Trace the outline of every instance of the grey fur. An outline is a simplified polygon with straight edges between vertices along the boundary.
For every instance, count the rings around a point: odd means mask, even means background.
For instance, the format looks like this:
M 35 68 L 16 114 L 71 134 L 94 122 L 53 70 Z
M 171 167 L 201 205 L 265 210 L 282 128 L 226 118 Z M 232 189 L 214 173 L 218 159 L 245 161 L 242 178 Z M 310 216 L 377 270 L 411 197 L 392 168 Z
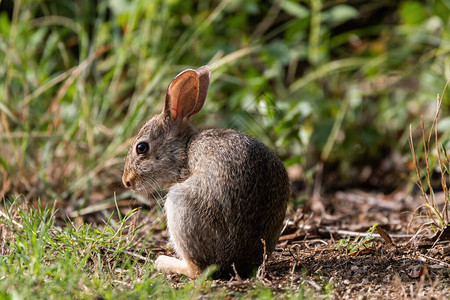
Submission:
M 167 272 L 182 273 L 195 278 L 206 268 L 211 265 L 219 266 L 218 276 L 234 275 L 233 264 L 240 276 L 250 276 L 253 270 L 261 264 L 263 257 L 263 244 L 261 240 L 265 241 L 268 256 L 272 252 L 276 245 L 282 226 L 290 193 L 288 177 L 283 164 L 271 150 L 253 137 L 243 133 L 227 129 L 196 130 L 189 123 L 190 113 L 172 120 L 167 102 L 162 114 L 156 115 L 141 128 L 126 159 L 123 180 L 125 186 L 138 190 L 152 190 L 156 185 L 171 184 L 165 205 L 169 232 L 176 251 L 181 260 L 160 256 L 155 263 L 157 268 Z M 135 146 L 144 141 L 150 145 L 150 151 L 145 155 L 136 155 Z M 206 97 L 205 78 L 200 81 L 200 97 Z M 209 86 L 209 68 L 203 66 L 199 74 L 204 77 L 207 71 Z M 197 113 L 203 104 L 198 107 L 194 106 Z

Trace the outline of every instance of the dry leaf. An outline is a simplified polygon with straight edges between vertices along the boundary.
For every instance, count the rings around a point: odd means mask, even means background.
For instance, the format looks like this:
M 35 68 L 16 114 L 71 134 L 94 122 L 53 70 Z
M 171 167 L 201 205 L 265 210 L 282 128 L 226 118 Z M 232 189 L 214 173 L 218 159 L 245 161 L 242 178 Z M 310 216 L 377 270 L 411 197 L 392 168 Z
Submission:
M 428 273 L 428 267 L 425 265 L 417 265 L 409 268 L 407 274 L 412 278 L 418 278 L 423 275 L 427 273 Z
M 379 226 L 377 224 L 376 229 L 379 235 L 383 238 L 387 245 L 395 245 L 392 240 L 388 233 L 383 229 Z

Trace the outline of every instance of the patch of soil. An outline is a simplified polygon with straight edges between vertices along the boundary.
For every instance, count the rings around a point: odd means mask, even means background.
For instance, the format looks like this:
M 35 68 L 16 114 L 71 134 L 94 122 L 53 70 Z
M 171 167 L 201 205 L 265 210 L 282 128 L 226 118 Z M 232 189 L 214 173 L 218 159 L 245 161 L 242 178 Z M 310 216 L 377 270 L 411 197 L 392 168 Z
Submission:
M 309 284 L 319 291 L 323 289 L 310 282 L 314 282 L 318 285 L 331 284 L 333 295 L 338 298 L 347 298 L 351 299 L 381 297 L 403 298 L 408 297 L 421 297 L 429 295 L 438 296 L 445 296 L 450 292 L 449 259 L 443 259 L 439 253 L 430 253 L 426 250 L 418 251 L 406 249 L 400 250 L 382 245 L 369 251 L 363 251 L 352 256 L 337 250 L 330 249 L 330 246 L 322 241 L 306 241 L 293 246 L 286 248 L 280 253 L 276 253 L 270 263 L 266 276 L 272 284 L 289 281 L 289 286 Z
M 288 215 L 285 227 L 276 250 L 260 269 L 257 278 L 242 280 L 236 275 L 231 281 L 213 281 L 213 288 L 222 290 L 231 298 L 239 293 L 247 293 L 260 284 L 270 288 L 277 294 L 283 291 L 309 291 L 308 295 L 323 296 L 331 293 L 333 298 L 340 299 L 390 298 L 395 299 L 405 298 L 444 299 L 450 297 L 450 239 L 447 232 L 441 236 L 440 240 L 430 231 L 431 227 L 423 224 L 427 221 L 416 208 L 421 206 L 421 199 L 411 197 L 400 191 L 386 195 L 355 190 L 343 192 L 337 192 L 321 200 L 329 214 L 317 215 L 307 212 L 306 208 L 292 210 Z M 380 224 L 382 236 L 375 232 L 370 243 L 361 243 L 352 254 L 347 247 L 338 247 L 340 239 L 349 238 L 353 242 L 358 235 L 360 241 L 375 222 Z M 160 231 L 156 252 L 174 254 L 168 247 L 166 231 Z M 179 282 L 179 276 L 169 276 L 176 287 Z

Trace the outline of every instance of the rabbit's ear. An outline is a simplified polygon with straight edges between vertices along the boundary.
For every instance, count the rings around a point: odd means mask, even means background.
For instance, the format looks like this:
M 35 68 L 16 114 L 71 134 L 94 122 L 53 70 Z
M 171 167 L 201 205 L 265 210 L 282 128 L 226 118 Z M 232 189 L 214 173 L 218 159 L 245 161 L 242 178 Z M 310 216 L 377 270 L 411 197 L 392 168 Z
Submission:
M 210 67 L 205 65 L 195 70 L 186 70 L 176 76 L 169 86 L 166 95 L 166 100 L 163 112 L 168 115 L 170 115 L 173 120 L 175 120 L 180 116 L 183 118 L 188 118 L 200 111 L 205 101 L 210 81 Z
M 166 95 L 165 106 L 163 112 L 170 115 L 173 121 L 179 117 L 183 118 L 185 117 L 189 118 L 195 109 L 199 94 L 199 78 L 197 73 L 193 70 L 188 69 L 184 71 L 176 76 L 169 86 Z
M 188 118 L 193 115 L 199 112 L 203 106 L 205 101 L 210 83 L 210 76 L 211 72 L 209 66 L 205 65 L 195 70 L 199 77 L 199 92 L 197 101 L 195 106 L 192 112 L 188 116 Z

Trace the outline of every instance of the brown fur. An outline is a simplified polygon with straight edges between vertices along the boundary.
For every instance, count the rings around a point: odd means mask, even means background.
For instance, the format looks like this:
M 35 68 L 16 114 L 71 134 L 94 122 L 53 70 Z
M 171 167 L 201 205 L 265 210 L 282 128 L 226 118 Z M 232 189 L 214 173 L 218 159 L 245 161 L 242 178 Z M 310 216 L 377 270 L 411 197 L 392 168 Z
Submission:
M 224 277 L 234 273 L 233 264 L 240 276 L 250 276 L 253 270 L 261 264 L 264 250 L 262 240 L 266 243 L 267 254 L 271 253 L 276 245 L 285 215 L 289 194 L 289 184 L 286 171 L 282 163 L 272 151 L 253 137 L 237 131 L 222 129 L 196 130 L 189 124 L 189 117 L 199 111 L 204 101 L 209 83 L 209 68 L 205 66 L 195 71 L 200 73 L 197 92 L 192 88 L 188 91 L 171 91 L 169 85 L 164 112 L 155 116 L 142 127 L 126 159 L 123 179 L 125 186 L 138 190 L 149 190 L 163 184 L 172 184 L 168 192 L 165 206 L 170 236 L 180 260 L 161 255 L 154 264 L 158 269 L 172 273 L 182 273 L 195 278 L 206 268 L 211 265 L 220 266 L 217 275 Z M 173 95 L 181 95 L 189 101 L 194 101 L 198 96 L 198 102 L 179 108 L 171 102 Z M 140 142 L 147 142 L 151 149 L 144 155 L 137 155 L 135 148 Z M 183 72 L 173 80 L 179 80 L 175 86 L 183 86 Z M 193 74 L 189 69 L 189 77 Z M 177 115 L 173 117 L 175 110 Z

